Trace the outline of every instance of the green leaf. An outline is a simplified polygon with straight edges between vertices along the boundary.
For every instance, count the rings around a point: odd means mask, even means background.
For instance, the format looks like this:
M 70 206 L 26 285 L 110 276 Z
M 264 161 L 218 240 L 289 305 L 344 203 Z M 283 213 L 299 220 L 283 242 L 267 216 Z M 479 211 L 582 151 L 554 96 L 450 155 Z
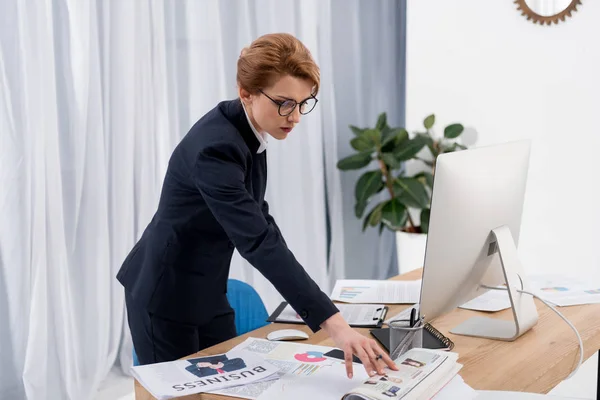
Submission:
M 382 173 L 380 170 L 376 170 L 367 172 L 362 175 L 357 182 L 355 189 L 355 197 L 357 205 L 367 204 L 369 198 L 378 192 L 383 188 Z M 355 209 L 357 218 L 361 218 L 364 211 L 364 207 L 362 207 L 362 210 L 358 209 Z M 362 211 L 359 214 L 358 211 Z
M 395 156 L 398 161 L 403 161 L 408 160 L 416 156 L 427 143 L 428 141 L 427 137 L 421 136 L 417 136 L 410 140 L 403 142 L 401 146 L 393 152 Z
M 385 203 L 384 207 L 382 209 L 382 221 L 389 227 L 394 230 L 399 230 L 405 226 L 407 219 L 407 213 L 406 208 L 397 197 Z
M 464 128 L 462 124 L 452 124 L 447 126 L 444 130 L 444 137 L 447 138 L 452 139 L 456 138 L 461 135 L 464 130 Z
M 417 179 L 422 183 L 429 187 L 429 188 L 433 188 L 433 176 L 431 173 L 427 172 L 421 172 L 413 176 L 413 178 Z
M 362 153 L 355 154 L 342 159 L 338 161 L 337 166 L 340 170 L 353 170 L 362 168 L 366 166 L 370 163 L 372 159 L 371 152 L 360 152 Z
M 366 201 L 364 202 L 356 203 L 355 206 L 355 214 L 357 218 L 361 218 L 364 213 L 364 211 L 366 208 L 368 203 Z
M 368 225 L 375 226 L 381 222 L 381 211 L 386 202 L 381 202 L 371 210 L 365 218 L 363 222 L 363 229 L 361 230 L 365 231 Z
M 426 190 L 424 185 L 418 179 L 410 178 L 396 178 L 394 181 L 394 191 L 397 197 L 402 203 L 408 207 L 423 209 L 429 207 L 429 195 Z
M 400 163 L 395 157 L 392 153 L 382 153 L 381 157 L 385 164 L 391 169 L 395 169 L 399 168 L 401 164 Z
M 385 111 L 378 116 L 378 119 L 376 125 L 376 129 L 382 132 L 387 125 L 387 117 Z
M 362 135 L 368 128 L 359 128 L 355 126 L 351 125 L 349 125 L 350 128 L 355 135 L 358 136 Z
M 352 147 L 356 150 L 360 151 L 360 152 L 372 150 L 374 149 L 374 143 L 372 142 L 367 138 L 360 136 L 361 137 L 356 137 L 351 140 L 350 142 Z
M 408 139 L 408 132 L 403 128 L 397 128 L 386 131 L 382 138 L 382 146 L 386 146 L 391 145 L 393 148 L 400 143 Z
M 430 217 L 430 208 L 426 208 L 421 211 L 420 218 L 420 224 L 421 232 L 424 233 L 428 233 Z
M 425 118 L 423 123 L 425 128 L 428 129 L 428 130 L 432 128 L 435 122 L 435 116 L 433 113 Z
M 361 136 L 362 138 L 366 138 L 367 139 L 376 145 L 377 145 L 382 142 L 381 141 L 382 135 L 380 130 L 376 129 L 367 129 Z

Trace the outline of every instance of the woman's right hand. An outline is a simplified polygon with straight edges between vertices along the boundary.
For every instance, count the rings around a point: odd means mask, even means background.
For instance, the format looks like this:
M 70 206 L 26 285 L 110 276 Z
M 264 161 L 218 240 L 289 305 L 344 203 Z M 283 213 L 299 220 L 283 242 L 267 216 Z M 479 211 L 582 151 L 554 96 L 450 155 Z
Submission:
M 368 375 L 372 376 L 376 374 L 384 375 L 384 367 L 386 366 L 393 370 L 398 370 L 398 368 L 388 355 L 379 347 L 375 340 L 367 338 L 351 328 L 343 318 L 340 313 L 336 313 L 320 325 L 325 330 L 339 348 L 344 350 L 346 370 L 349 379 L 353 377 L 353 367 L 352 356 L 355 354 L 361 361 Z

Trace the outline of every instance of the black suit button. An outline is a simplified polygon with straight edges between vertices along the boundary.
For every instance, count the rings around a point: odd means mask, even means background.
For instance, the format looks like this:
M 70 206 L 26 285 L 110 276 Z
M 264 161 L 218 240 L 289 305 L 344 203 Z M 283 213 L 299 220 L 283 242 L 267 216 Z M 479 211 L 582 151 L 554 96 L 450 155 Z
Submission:
M 308 316 L 308 312 L 306 310 L 302 310 L 300 314 L 301 318 L 306 319 Z
M 234 248 L 234 244 L 231 242 L 229 242 L 228 245 L 229 248 Z

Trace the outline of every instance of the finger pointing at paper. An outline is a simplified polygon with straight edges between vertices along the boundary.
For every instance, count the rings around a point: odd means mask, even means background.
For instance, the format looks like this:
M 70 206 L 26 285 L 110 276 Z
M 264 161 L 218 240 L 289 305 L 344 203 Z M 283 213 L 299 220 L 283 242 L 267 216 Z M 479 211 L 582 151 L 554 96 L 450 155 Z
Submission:
M 398 370 L 398 368 L 388 355 L 379 347 L 375 341 L 364 336 L 352 329 L 338 312 L 325 321 L 321 326 L 333 340 L 339 348 L 343 350 L 344 354 L 347 374 L 350 379 L 353 375 L 353 367 L 352 356 L 355 355 L 360 359 L 368 375 L 372 376 L 376 374 L 384 374 L 384 367 L 386 366 L 393 370 Z

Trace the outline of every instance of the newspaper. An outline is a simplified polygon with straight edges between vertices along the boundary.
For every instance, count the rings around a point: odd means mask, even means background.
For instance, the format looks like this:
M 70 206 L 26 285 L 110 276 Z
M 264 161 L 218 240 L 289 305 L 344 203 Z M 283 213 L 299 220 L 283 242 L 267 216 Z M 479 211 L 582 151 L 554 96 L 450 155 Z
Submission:
M 334 348 L 330 347 L 300 343 L 271 341 L 252 337 L 232 349 L 231 352 L 243 351 L 252 353 L 260 357 L 270 364 L 279 368 L 271 380 L 254 382 L 243 386 L 239 386 L 211 392 L 217 394 L 239 397 L 252 400 L 259 399 L 270 388 L 285 377 L 287 381 L 292 380 L 301 384 L 305 378 L 318 374 L 321 369 L 326 368 L 341 361 L 324 357 L 323 355 Z
M 360 385 L 343 396 L 342 400 L 382 400 L 392 398 L 407 400 L 429 399 L 441 390 L 458 372 L 463 367 L 455 361 L 459 358 L 457 353 L 417 348 L 413 348 L 400 356 L 395 362 L 400 370 L 394 371 L 388 368 L 385 369 L 385 375 L 376 375 L 366 380 Z
M 132 367 L 132 374 L 154 397 L 160 400 L 250 384 L 254 382 L 264 382 L 270 379 L 276 379 L 279 368 L 275 365 L 266 361 L 255 353 L 241 350 L 242 351 L 231 351 L 224 354 L 138 366 Z

